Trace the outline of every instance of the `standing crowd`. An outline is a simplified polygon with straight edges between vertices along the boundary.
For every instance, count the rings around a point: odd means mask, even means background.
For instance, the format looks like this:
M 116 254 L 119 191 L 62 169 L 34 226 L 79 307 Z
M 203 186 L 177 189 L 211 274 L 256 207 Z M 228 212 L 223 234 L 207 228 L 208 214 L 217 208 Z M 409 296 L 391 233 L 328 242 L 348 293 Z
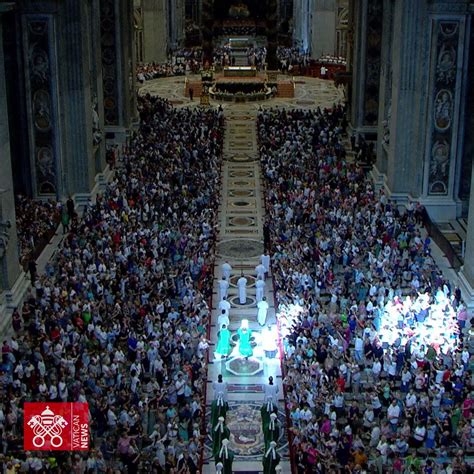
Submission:
M 407 473 L 471 473 L 466 457 L 474 449 L 474 396 L 471 322 L 461 300 L 460 291 L 444 279 L 431 254 L 430 240 L 419 224 L 419 214 L 412 203 L 402 210 L 374 187 L 358 163 L 348 159 L 342 140 L 345 133 L 345 110 L 339 105 L 330 110 L 261 110 L 258 115 L 259 147 L 266 188 L 265 241 L 271 248 L 279 323 L 284 337 L 286 406 L 291 422 L 291 446 L 300 473 L 352 472 Z
M 57 228 L 60 220 L 60 210 L 55 200 L 39 201 L 35 200 L 23 195 L 17 195 L 15 199 L 16 223 L 19 243 L 20 261 L 23 265 L 27 265 L 29 258 L 36 258 L 49 241 Z
M 0 406 L 1 462 L 12 469 L 8 472 L 51 472 L 96 473 L 117 471 L 163 473 L 197 473 L 200 462 L 208 344 L 207 340 L 217 219 L 223 127 L 222 110 L 175 109 L 165 100 L 146 96 L 139 99 L 140 125 L 105 192 L 85 208 L 81 219 L 72 219 L 49 276 L 38 277 L 22 308 L 13 315 L 15 335 L 3 343 L 0 371 Z M 91 422 L 92 450 L 85 456 L 63 452 L 23 452 L 23 401 L 69 401 L 88 402 Z

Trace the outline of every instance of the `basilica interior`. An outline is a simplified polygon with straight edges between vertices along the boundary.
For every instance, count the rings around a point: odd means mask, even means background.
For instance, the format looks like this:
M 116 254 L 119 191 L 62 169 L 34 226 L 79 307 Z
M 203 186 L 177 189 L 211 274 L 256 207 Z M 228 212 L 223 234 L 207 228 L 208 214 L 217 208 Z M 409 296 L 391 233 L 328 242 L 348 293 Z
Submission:
M 0 373 L 0 461 L 5 472 L 150 473 L 460 473 L 471 472 L 474 461 L 474 193 L 470 193 L 474 182 L 474 1 L 463 0 L 0 0 L 0 329 L 3 339 Z M 86 448 L 66 444 L 73 425 L 57 404 L 86 404 L 88 431 Z M 54 412 L 58 425 L 47 429 L 45 411 L 33 423 L 28 405 L 37 401 Z

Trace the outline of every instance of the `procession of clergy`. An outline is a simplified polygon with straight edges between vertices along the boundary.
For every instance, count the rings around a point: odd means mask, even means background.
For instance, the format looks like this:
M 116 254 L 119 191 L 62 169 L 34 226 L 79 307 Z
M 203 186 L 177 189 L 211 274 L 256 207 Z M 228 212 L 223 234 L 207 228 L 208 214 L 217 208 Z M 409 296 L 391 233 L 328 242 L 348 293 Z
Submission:
M 249 328 L 247 319 L 243 319 L 237 332 L 238 338 L 238 345 L 232 349 L 229 313 L 231 305 L 228 299 L 229 282 L 232 269 L 231 265 L 226 261 L 221 265 L 222 277 L 219 281 L 219 303 L 218 307 L 221 312 L 218 318 L 218 340 L 215 355 L 216 359 L 226 359 L 230 357 L 239 357 L 246 360 L 253 355 L 252 332 Z M 213 448 L 212 452 L 216 463 L 216 471 L 223 474 L 232 473 L 232 466 L 234 455 L 229 447 L 230 432 L 225 423 L 226 416 L 229 408 L 227 400 L 227 383 L 223 381 L 222 375 L 218 375 L 218 380 L 213 383 L 215 397 L 211 409 L 211 419 Z M 268 385 L 264 385 L 264 402 L 261 408 L 262 430 L 264 435 L 265 453 L 263 459 L 264 472 L 281 472 L 280 455 L 277 451 L 277 441 L 280 435 L 280 430 L 277 420 L 277 407 L 278 387 L 273 381 L 273 377 L 269 377 Z M 265 326 L 269 305 L 264 295 L 265 287 L 265 280 L 270 270 L 270 256 L 264 252 L 255 270 L 257 276 L 256 283 L 257 321 L 261 327 Z M 273 359 L 278 351 L 277 342 L 271 326 L 267 325 L 268 332 L 262 339 L 262 348 L 266 358 Z M 247 287 L 248 281 L 243 272 L 237 281 L 238 295 L 238 305 L 247 305 Z

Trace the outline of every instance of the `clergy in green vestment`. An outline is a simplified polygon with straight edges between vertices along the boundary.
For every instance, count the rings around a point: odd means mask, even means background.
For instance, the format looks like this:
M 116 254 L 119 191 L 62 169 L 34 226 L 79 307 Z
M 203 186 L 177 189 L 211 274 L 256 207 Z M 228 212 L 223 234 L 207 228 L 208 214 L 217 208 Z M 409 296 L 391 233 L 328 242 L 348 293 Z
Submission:
M 222 440 L 225 438 L 229 439 L 230 435 L 230 431 L 224 424 L 225 419 L 222 416 L 218 418 L 218 423 L 212 429 L 213 449 L 213 453 L 214 457 L 218 456 L 222 446 Z
M 265 453 L 263 460 L 263 474 L 273 474 L 277 473 L 276 467 L 279 465 L 280 459 L 280 455 L 276 450 L 277 442 L 271 441 L 269 449 Z
M 215 456 L 216 467 L 216 471 L 223 474 L 232 474 L 232 467 L 234 456 L 233 452 L 228 448 L 229 443 L 229 439 L 223 438 L 221 448 L 217 456 Z
M 276 413 L 270 413 L 270 420 L 268 424 L 263 426 L 265 449 L 268 450 L 272 441 L 276 442 L 278 441 L 280 432 L 278 424 L 277 415 Z
M 229 330 L 225 324 L 223 324 L 221 330 L 219 331 L 216 352 L 218 354 L 223 358 L 227 357 L 230 352 L 230 344 L 231 334 Z
M 220 398 L 213 401 L 211 407 L 211 426 L 215 427 L 218 423 L 219 418 L 224 418 L 224 421 L 225 420 L 227 412 L 229 408 L 228 403 Z

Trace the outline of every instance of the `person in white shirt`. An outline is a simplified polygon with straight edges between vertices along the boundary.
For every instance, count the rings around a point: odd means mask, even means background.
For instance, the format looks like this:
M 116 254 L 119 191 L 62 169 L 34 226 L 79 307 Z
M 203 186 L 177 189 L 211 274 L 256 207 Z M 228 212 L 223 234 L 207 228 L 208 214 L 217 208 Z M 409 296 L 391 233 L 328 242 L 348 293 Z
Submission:
M 225 297 L 219 302 L 218 307 L 222 312 L 223 309 L 226 313 L 228 317 L 231 306 L 230 302 L 228 301 L 226 297 Z
M 231 265 L 226 261 L 222 264 L 222 276 L 227 280 L 231 279 L 230 278 L 231 273 L 232 269 Z
M 414 394 L 413 390 L 409 390 L 411 391 L 407 394 L 405 401 L 406 408 L 409 409 L 415 406 L 417 402 L 417 398 L 415 392 Z
M 214 396 L 215 400 L 220 400 L 225 403 L 227 400 L 228 385 L 226 381 L 225 383 L 221 374 L 218 375 L 218 380 L 214 382 L 213 383 Z
M 356 360 L 357 361 L 361 361 L 363 357 L 363 344 L 364 346 L 363 340 L 358 334 L 355 338 L 354 343 L 354 356 Z
M 265 280 L 265 275 L 266 271 L 264 265 L 260 263 L 255 268 L 256 273 L 257 275 L 257 279 Z
M 273 407 L 277 404 L 278 398 L 278 394 L 279 390 L 277 385 L 273 383 L 273 378 L 274 377 L 270 376 L 268 385 L 264 385 L 264 401 L 267 405 L 267 409 L 269 412 L 273 411 Z
M 222 300 L 227 297 L 228 287 L 229 289 L 229 283 L 226 278 L 227 277 L 223 277 L 222 279 L 218 281 L 219 289 L 219 295 L 220 293 L 219 299 Z
M 379 379 L 382 367 L 381 363 L 377 358 L 373 363 L 372 370 L 372 374 L 374 378 L 375 382 L 376 381 Z
M 265 285 L 265 281 L 261 279 L 257 279 L 255 286 L 256 286 L 256 299 L 257 303 L 261 301 L 264 295 Z
M 239 302 L 241 305 L 245 304 L 247 299 L 246 296 L 246 290 L 247 280 L 244 276 L 242 271 L 241 277 L 238 279 L 237 284 L 239 292 Z
M 387 414 L 390 424 L 391 422 L 392 427 L 396 427 L 398 423 L 400 414 L 400 408 L 396 400 L 394 399 L 389 407 L 388 406 Z
M 261 263 L 264 267 L 265 269 L 265 273 L 268 274 L 270 270 L 270 257 L 268 254 L 268 252 L 264 252 L 263 256 L 262 254 L 261 257 Z
M 267 313 L 269 306 L 266 300 L 266 297 L 263 297 L 261 301 L 257 304 L 258 312 L 257 318 L 258 322 L 261 326 L 264 326 L 266 321 Z
M 224 325 L 227 327 L 228 327 L 230 322 L 228 314 L 223 308 L 222 311 L 218 318 L 218 325 L 219 331 Z

